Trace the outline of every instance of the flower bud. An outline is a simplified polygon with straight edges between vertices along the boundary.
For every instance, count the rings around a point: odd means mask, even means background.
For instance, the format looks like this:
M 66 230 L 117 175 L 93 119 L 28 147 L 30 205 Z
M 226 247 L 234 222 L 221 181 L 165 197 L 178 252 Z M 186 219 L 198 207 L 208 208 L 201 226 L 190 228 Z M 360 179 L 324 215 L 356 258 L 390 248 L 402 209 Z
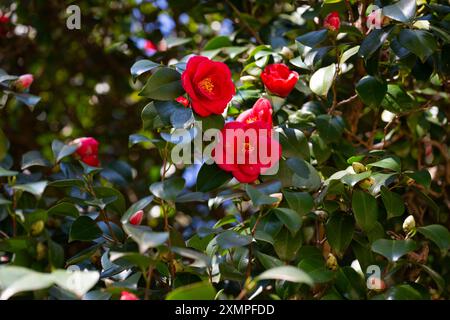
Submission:
M 181 104 L 185 107 L 188 107 L 189 105 L 189 100 L 186 98 L 182 96 L 180 96 L 176 98 L 175 101 Z
M 409 215 L 404 221 L 402 226 L 403 230 L 405 233 L 409 233 L 411 231 L 415 229 L 416 225 L 415 220 L 413 215 Z
M 42 242 L 38 242 L 38 243 L 36 247 L 36 259 L 39 261 L 44 259 L 47 255 L 47 247 Z
M 45 224 L 43 220 L 39 220 L 35 222 L 31 225 L 30 231 L 32 236 L 37 236 L 44 230 Z
M 126 291 L 122 291 L 121 293 L 120 300 L 141 300 L 134 294 Z
M 15 81 L 14 86 L 16 90 L 20 91 L 24 91 L 28 89 L 31 85 L 34 80 L 34 79 L 33 75 L 29 74 L 24 74 L 26 75 L 22 75 Z
M 129 219 L 130 224 L 135 225 L 140 225 L 143 219 L 144 213 L 144 211 L 142 210 L 140 210 L 131 215 L 131 217 Z
M 327 268 L 334 271 L 338 269 L 339 266 L 336 257 L 331 253 L 329 253 L 327 258 L 326 263 Z
M 340 20 L 339 13 L 335 11 L 333 12 L 332 12 L 328 15 L 327 16 L 324 21 L 324 27 L 332 31 L 338 31 L 340 27 Z
M 294 58 L 294 55 L 291 49 L 285 46 L 284 46 L 281 51 L 280 53 L 285 57 L 285 58 L 290 60 L 290 59 Z
M 365 172 L 367 170 L 365 166 L 362 163 L 358 162 L 353 162 L 352 165 L 353 170 L 358 174 L 359 173 Z
M 374 184 L 375 180 L 372 178 L 367 178 L 363 180 L 358 183 L 359 187 L 362 189 L 366 190 L 368 189 Z

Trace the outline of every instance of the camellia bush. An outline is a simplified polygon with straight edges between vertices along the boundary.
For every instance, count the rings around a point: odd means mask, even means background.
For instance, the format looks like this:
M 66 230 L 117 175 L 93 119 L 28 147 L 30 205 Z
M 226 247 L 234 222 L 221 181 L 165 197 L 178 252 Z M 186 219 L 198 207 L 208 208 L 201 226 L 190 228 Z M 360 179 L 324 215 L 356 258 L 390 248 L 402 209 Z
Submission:
M 2 91 L 0 128 L 0 299 L 171 300 L 187 299 L 394 300 L 438 300 L 450 298 L 450 196 L 450 124 L 450 6 L 448 1 L 426 0 L 375 1 L 337 0 L 311 1 L 183 1 L 123 1 L 102 14 L 100 0 L 87 22 L 113 18 L 96 30 L 101 38 L 86 38 L 90 49 L 105 56 L 108 64 L 101 70 L 84 50 L 79 51 L 87 60 L 73 70 L 81 58 L 73 51 L 73 65 L 55 78 L 70 79 L 61 89 L 68 93 L 55 100 L 52 95 L 54 75 L 37 68 L 15 75 L 13 50 L 0 53 L 0 87 Z M 16 41 L 19 22 L 37 28 L 36 42 L 43 47 L 50 45 L 38 37 L 42 26 L 27 15 L 25 3 L 0 10 L 0 40 Z M 56 123 L 66 112 L 72 120 L 57 129 L 36 127 L 26 139 L 18 139 L 22 117 L 33 118 L 37 108 Z M 121 28 L 137 22 L 154 26 L 153 32 L 134 28 L 121 32 Z M 90 73 L 89 65 L 105 78 L 82 82 L 84 72 Z M 19 155 L 29 139 L 39 142 Z M 97 95 L 83 99 L 93 85 Z M 81 108 L 70 91 L 78 92 Z M 93 118 L 97 111 L 109 115 Z M 65 107 L 52 109 L 52 102 Z M 97 118 L 100 129 L 92 129 Z M 229 21 L 233 30 L 224 30 Z

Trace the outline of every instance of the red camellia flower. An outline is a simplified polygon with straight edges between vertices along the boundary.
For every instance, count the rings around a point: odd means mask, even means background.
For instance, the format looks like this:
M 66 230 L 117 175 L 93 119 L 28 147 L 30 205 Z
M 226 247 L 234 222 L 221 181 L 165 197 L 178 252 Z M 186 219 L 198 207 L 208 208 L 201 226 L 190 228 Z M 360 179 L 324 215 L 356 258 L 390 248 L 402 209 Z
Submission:
M 295 86 L 299 78 L 299 74 L 295 71 L 291 71 L 287 65 L 283 64 L 271 64 L 267 65 L 261 74 L 261 78 L 264 84 L 268 90 L 272 93 L 277 95 L 281 97 L 287 97 L 292 90 Z
M 175 99 L 178 103 L 179 103 L 186 107 L 190 106 L 189 105 L 189 100 L 186 98 L 182 96 L 180 96 Z
M 340 22 L 339 13 L 335 11 L 327 15 L 324 21 L 324 27 L 330 30 L 335 31 L 339 30 L 340 26 Z
M 143 219 L 144 213 L 144 211 L 142 210 L 138 210 L 140 211 L 135 212 L 129 219 L 130 224 L 135 225 L 140 225 Z
M 200 116 L 205 117 L 214 114 L 222 114 L 235 92 L 235 88 L 231 78 L 231 73 L 227 65 L 221 62 L 215 62 L 206 57 L 200 56 L 194 56 L 189 59 L 185 70 L 182 75 L 182 83 L 183 87 L 189 96 L 193 110 Z
M 76 152 L 81 159 L 81 161 L 85 163 L 90 166 L 97 167 L 100 165 L 98 157 L 98 146 L 99 144 L 97 140 L 91 137 L 84 137 L 82 138 L 78 138 L 73 141 L 74 144 L 78 145 Z
M 273 110 L 271 104 L 269 100 L 265 98 L 261 98 L 256 101 L 252 109 L 247 110 L 240 114 L 236 120 L 236 121 L 245 123 L 249 123 L 254 122 L 259 120 L 265 122 L 272 128 L 272 116 Z
M 27 89 L 30 87 L 34 80 L 34 78 L 32 74 L 23 74 L 25 75 L 21 75 L 15 82 L 15 85 L 18 90 L 22 91 Z
M 10 20 L 8 16 L 4 15 L 0 15 L 0 24 L 8 24 Z
M 225 171 L 231 172 L 236 179 L 243 183 L 251 183 L 258 179 L 259 175 L 266 172 L 275 165 L 281 156 L 281 146 L 272 136 L 272 127 L 261 120 L 257 120 L 249 123 L 234 121 L 226 123 L 219 136 L 218 143 L 213 152 L 213 157 L 218 166 Z
M 121 293 L 120 300 L 141 300 L 134 294 L 126 291 L 122 291 Z

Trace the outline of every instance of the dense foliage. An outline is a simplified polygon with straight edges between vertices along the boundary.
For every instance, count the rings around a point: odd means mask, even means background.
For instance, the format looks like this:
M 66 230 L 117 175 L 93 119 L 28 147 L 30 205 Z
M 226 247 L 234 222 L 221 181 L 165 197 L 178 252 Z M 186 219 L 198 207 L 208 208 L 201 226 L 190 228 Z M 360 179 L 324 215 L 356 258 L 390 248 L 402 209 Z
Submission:
M 297 1 L 270 0 L 180 1 L 77 1 L 82 15 L 80 31 L 66 29 L 69 1 L 3 1 L 0 5 L 0 204 L 0 299 L 18 298 L 41 299 L 450 299 L 450 205 L 449 98 L 450 86 L 450 5 L 444 0 L 357 1 L 353 0 Z M 180 147 L 179 138 L 184 136 L 184 147 L 195 146 L 195 138 L 212 129 L 255 130 L 273 150 L 282 150 L 269 164 L 219 164 L 217 150 L 229 151 L 226 139 L 215 151 L 212 161 L 190 164 L 174 161 L 172 151 Z M 246 142 L 232 151 L 248 155 L 254 148 Z M 277 132 L 278 142 L 261 133 L 262 129 Z M 269 166 L 276 164 L 279 170 L 265 174 Z M 194 147 L 187 158 L 194 158 Z

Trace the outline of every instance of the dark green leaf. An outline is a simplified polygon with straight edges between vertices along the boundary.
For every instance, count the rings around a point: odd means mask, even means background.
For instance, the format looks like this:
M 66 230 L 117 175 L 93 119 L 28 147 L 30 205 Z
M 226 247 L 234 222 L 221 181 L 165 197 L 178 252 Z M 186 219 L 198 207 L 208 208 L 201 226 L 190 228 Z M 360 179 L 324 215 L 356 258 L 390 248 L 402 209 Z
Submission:
M 352 198 L 352 206 L 353 212 L 355 216 L 356 221 L 359 226 L 366 231 L 370 231 L 374 226 L 377 220 L 378 216 L 378 209 L 376 199 L 371 195 L 363 191 L 359 190 L 354 190 Z
M 354 221 L 351 216 L 339 212 L 332 215 L 328 220 L 325 227 L 326 231 L 327 238 L 329 243 L 334 250 L 339 253 L 344 253 L 351 241 L 353 237 L 354 229 Z
M 179 72 L 171 68 L 164 67 L 158 69 L 148 80 L 146 84 L 140 93 L 140 95 L 153 99 L 158 100 L 165 100 L 163 101 L 173 100 L 184 93 L 184 90 L 181 84 L 180 76 Z
M 230 173 L 220 169 L 215 163 L 210 165 L 205 163 L 202 166 L 197 176 L 197 180 L 196 187 L 197 190 L 203 192 L 207 192 L 218 188 L 227 182 L 232 179 L 232 175 Z
M 356 91 L 363 102 L 367 105 L 371 107 L 378 107 L 382 102 L 387 91 L 387 85 L 385 82 L 378 79 L 369 75 L 364 77 L 357 83 L 356 87 Z
M 181 192 L 184 188 L 185 184 L 185 179 L 178 177 L 173 177 L 168 179 L 167 179 L 162 182 L 158 182 L 154 183 L 150 186 L 150 191 L 157 197 L 161 199 L 166 200 L 175 201 L 176 198 Z
M 420 58 L 422 62 L 425 62 L 430 55 L 432 55 L 437 48 L 437 43 L 435 39 L 431 33 L 425 30 L 421 30 L 401 29 L 399 36 L 399 40 L 400 44 L 401 44 Z
M 384 186 L 381 186 L 381 195 L 383 203 L 386 209 L 388 215 L 388 219 L 399 216 L 403 215 L 403 214 L 405 210 L 404 202 L 401 196 L 398 194 L 391 191 Z
M 98 238 L 102 236 L 102 231 L 98 226 L 96 222 L 87 216 L 81 216 L 75 220 L 72 225 L 70 229 L 69 238 L 69 243 L 76 240 L 85 241 L 91 241 Z

